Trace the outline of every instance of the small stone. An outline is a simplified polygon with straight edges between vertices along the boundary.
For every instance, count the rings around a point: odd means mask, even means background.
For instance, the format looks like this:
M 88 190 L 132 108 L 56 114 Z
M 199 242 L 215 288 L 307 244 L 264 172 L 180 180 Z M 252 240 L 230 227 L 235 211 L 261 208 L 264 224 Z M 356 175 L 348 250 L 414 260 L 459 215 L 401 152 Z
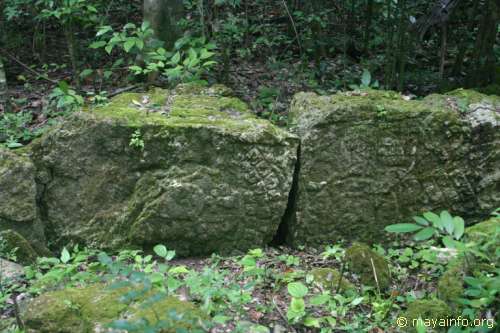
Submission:
M 315 268 L 309 273 L 314 277 L 314 282 L 320 285 L 326 289 L 335 291 L 339 285 L 340 273 L 336 269 L 326 268 Z M 355 286 L 351 282 L 347 280 L 344 275 L 340 284 L 340 291 L 355 290 Z
M 417 300 L 409 304 L 407 311 L 405 312 L 403 316 L 406 320 L 406 330 L 409 332 L 416 332 L 415 326 L 418 319 L 421 318 L 425 320 L 431 320 L 438 321 L 442 319 L 446 319 L 452 315 L 452 311 L 448 305 L 444 302 L 440 300 L 436 299 L 424 299 L 420 300 Z
M 369 286 L 378 287 L 382 290 L 387 289 L 391 282 L 389 266 L 385 258 L 373 250 L 368 245 L 361 243 L 355 243 L 346 250 L 345 257 L 349 265 L 350 271 L 359 275 L 362 283 Z

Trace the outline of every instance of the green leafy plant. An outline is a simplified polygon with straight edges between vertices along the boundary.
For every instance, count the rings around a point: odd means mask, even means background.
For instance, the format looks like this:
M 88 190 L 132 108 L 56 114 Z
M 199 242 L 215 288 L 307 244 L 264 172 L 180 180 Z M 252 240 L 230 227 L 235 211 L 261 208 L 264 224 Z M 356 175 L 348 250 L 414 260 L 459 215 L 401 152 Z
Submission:
M 308 288 L 303 284 L 299 282 L 290 282 L 287 287 L 288 293 L 290 294 L 291 298 L 290 304 L 287 313 L 287 319 L 293 323 L 297 322 L 306 316 L 306 307 L 305 303 L 304 298 L 309 292 Z
M 18 112 L 16 113 L 2 113 L 0 120 L 0 144 L 8 148 L 15 148 L 22 147 L 24 142 L 30 141 L 34 137 L 38 134 L 36 131 L 31 130 L 29 126 L 32 120 L 32 114 L 28 112 Z
M 63 81 L 59 81 L 57 88 L 56 86 L 49 95 L 49 104 L 47 110 L 48 116 L 63 116 L 76 111 L 80 109 L 83 105 L 84 101 L 83 97 L 70 87 L 67 82 Z
M 443 211 L 438 215 L 432 212 L 427 212 L 422 215 L 424 216 L 417 216 L 413 217 L 414 223 L 402 223 L 390 225 L 385 228 L 386 231 L 392 233 L 409 233 L 416 232 L 413 237 L 417 241 L 424 241 L 436 236 L 442 237 L 443 243 L 448 244 L 453 244 L 453 239 L 458 240 L 463 236 L 465 228 L 464 220 L 458 216 L 453 217 L 448 211 Z
M 136 130 L 135 130 L 131 137 L 129 144 L 129 146 L 133 147 L 141 151 L 143 151 L 145 147 L 145 145 L 144 140 L 143 140 L 141 131 L 138 129 Z
M 361 81 L 359 85 L 353 84 L 348 86 L 353 90 L 360 90 L 365 89 L 372 88 L 374 89 L 379 88 L 380 84 L 379 84 L 378 80 L 373 81 L 371 72 L 369 70 L 365 69 L 364 68 L 360 81 Z
M 99 29 L 96 36 L 98 40 L 92 43 L 89 47 L 94 49 L 103 48 L 109 55 L 115 49 L 119 49 L 128 56 L 129 69 L 135 76 L 143 76 L 152 73 L 161 73 L 172 83 L 198 81 L 217 63 L 214 59 L 216 46 L 212 43 L 206 41 L 204 37 L 197 38 L 188 36 L 183 37 L 175 42 L 174 49 L 168 51 L 161 47 L 159 42 L 154 40 L 154 32 L 147 20 L 139 27 L 132 23 L 126 24 L 120 32 L 115 32 L 111 26 L 104 26 Z

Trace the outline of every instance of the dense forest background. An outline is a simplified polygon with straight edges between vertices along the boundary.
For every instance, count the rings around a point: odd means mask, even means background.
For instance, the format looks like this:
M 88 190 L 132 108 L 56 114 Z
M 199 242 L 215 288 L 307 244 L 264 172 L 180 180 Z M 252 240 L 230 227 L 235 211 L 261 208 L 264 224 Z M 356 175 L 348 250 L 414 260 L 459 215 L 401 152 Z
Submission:
M 2 121 L 12 146 L 31 138 L 39 126 L 54 117 L 77 108 L 86 103 L 105 103 L 107 98 L 119 92 L 145 84 L 168 86 L 187 81 L 220 82 L 232 87 L 238 95 L 250 103 L 258 114 L 282 124 L 286 123 L 286 111 L 289 99 L 298 90 L 312 90 L 321 94 L 363 87 L 391 89 L 418 96 L 464 87 L 475 88 L 485 93 L 500 94 L 500 45 L 499 40 L 500 0 L 437 0 L 433 1 L 387 0 L 308 1 L 294 0 L 174 0 L 170 1 L 32 0 L 6 0 L 1 3 L 0 52 L 6 72 L 9 97 L 1 91 L 2 99 L 16 115 Z

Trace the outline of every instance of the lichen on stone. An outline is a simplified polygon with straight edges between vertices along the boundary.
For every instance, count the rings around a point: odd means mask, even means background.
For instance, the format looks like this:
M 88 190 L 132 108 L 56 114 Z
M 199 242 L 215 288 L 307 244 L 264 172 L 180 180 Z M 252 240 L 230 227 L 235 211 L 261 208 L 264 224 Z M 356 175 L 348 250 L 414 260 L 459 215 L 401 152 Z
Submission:
M 388 288 L 391 282 L 391 277 L 388 263 L 385 258 L 373 250 L 366 244 L 356 242 L 347 249 L 345 255 L 345 259 L 349 265 L 349 269 L 354 273 L 358 274 L 362 283 L 369 286 L 378 287 L 382 290 Z
M 339 240 L 355 240 L 375 242 L 385 242 L 388 235 L 384 231 L 385 226 L 406 221 L 423 211 L 447 209 L 473 223 L 482 220 L 484 216 L 500 205 L 498 164 L 500 131 L 498 121 L 492 121 L 492 115 L 498 114 L 497 98 L 466 90 L 459 90 L 446 95 L 432 95 L 421 100 L 410 100 L 396 92 L 367 90 L 320 97 L 313 93 L 296 93 L 290 108 L 292 129 L 301 139 L 300 170 L 296 200 L 296 212 L 287 221 L 288 238 L 294 244 L 324 244 Z
M 33 160 L 37 167 L 42 193 L 39 200 L 50 233 L 48 237 L 56 247 L 74 244 L 84 244 L 107 249 L 119 249 L 125 247 L 139 247 L 148 248 L 161 243 L 177 251 L 178 255 L 204 255 L 216 252 L 245 251 L 249 248 L 264 246 L 272 240 L 287 206 L 297 154 L 298 139 L 293 135 L 250 113 L 247 105 L 220 87 L 180 87 L 174 90 L 154 89 L 145 93 L 126 93 L 113 98 L 108 105 L 75 114 L 48 132 L 33 145 Z M 139 150 L 130 145 L 133 133 L 138 133 L 145 147 Z

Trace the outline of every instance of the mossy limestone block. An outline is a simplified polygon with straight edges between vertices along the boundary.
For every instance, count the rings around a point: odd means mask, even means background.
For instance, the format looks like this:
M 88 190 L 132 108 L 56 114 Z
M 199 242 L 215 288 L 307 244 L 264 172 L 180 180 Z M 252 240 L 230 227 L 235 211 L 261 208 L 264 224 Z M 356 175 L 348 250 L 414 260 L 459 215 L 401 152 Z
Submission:
M 29 157 L 29 150 L 24 149 L 12 151 L 0 148 L 0 231 L 10 229 L 14 230 L 18 232 L 30 241 L 44 243 L 44 239 L 43 226 L 39 216 L 37 200 L 36 169 Z
M 173 311 L 178 315 L 182 315 L 184 320 L 178 323 L 178 327 L 182 327 L 190 331 L 199 328 L 200 320 L 206 320 L 206 316 L 191 303 L 180 300 L 174 297 L 168 297 L 153 303 L 151 307 L 143 308 L 140 302 L 129 305 L 120 301 L 120 297 L 126 292 L 122 289 L 109 290 L 103 285 L 98 284 L 80 288 L 70 288 L 44 293 L 23 306 L 21 313 L 27 332 L 34 333 L 82 333 L 107 332 L 107 325 L 116 320 L 126 318 L 130 323 L 135 323 L 142 319 L 146 319 L 151 323 L 155 323 L 157 319 L 156 314 L 158 314 L 160 320 L 169 320 L 169 313 Z M 173 333 L 176 331 L 167 329 L 165 333 Z
M 359 92 L 341 93 L 330 96 L 319 96 L 313 93 L 298 93 L 291 104 L 290 117 L 293 130 L 301 139 L 300 174 L 297 189 L 296 213 L 288 219 L 288 241 L 294 244 L 322 244 L 341 239 L 381 242 L 386 240 L 385 226 L 411 220 L 412 216 L 424 211 L 448 210 L 468 221 L 480 221 L 500 204 L 500 123 L 499 119 L 500 97 L 488 96 L 470 90 L 458 90 L 446 95 L 432 95 L 422 100 L 409 100 L 396 92 L 367 90 Z
M 5 252 L 9 253 L 14 252 L 17 262 L 24 265 L 30 265 L 36 262 L 38 255 L 29 242 L 20 234 L 13 230 L 5 230 L 0 232 L 0 248 Z
M 354 273 L 358 274 L 362 283 L 366 285 L 380 288 L 382 290 L 388 288 L 391 282 L 391 277 L 388 263 L 385 258 L 370 248 L 367 244 L 359 243 L 354 243 L 346 250 L 345 259 L 349 265 L 350 270 Z
M 128 93 L 116 97 L 106 106 L 78 113 L 46 134 L 33 145 L 33 157 L 43 181 L 44 192 L 41 201 L 49 231 L 48 238 L 55 244 L 82 243 L 103 248 L 115 249 L 127 246 L 151 247 L 161 243 L 183 255 L 205 255 L 214 252 L 226 252 L 263 246 L 272 240 L 287 206 L 289 192 L 291 187 L 298 143 L 297 138 L 267 121 L 255 117 L 241 100 L 228 96 L 228 90 L 220 86 L 205 88 L 189 85 L 170 91 L 158 89 L 144 94 Z M 145 147 L 130 145 L 133 133 L 139 133 L 139 140 Z
M 436 299 L 420 299 L 422 300 L 417 300 L 409 304 L 407 310 L 402 317 L 406 319 L 406 325 L 405 330 L 408 332 L 416 332 L 417 322 L 420 319 L 424 320 L 423 326 L 434 328 L 436 332 L 445 332 L 449 329 L 446 325 L 448 319 L 450 319 L 453 313 L 450 307 L 443 301 Z

